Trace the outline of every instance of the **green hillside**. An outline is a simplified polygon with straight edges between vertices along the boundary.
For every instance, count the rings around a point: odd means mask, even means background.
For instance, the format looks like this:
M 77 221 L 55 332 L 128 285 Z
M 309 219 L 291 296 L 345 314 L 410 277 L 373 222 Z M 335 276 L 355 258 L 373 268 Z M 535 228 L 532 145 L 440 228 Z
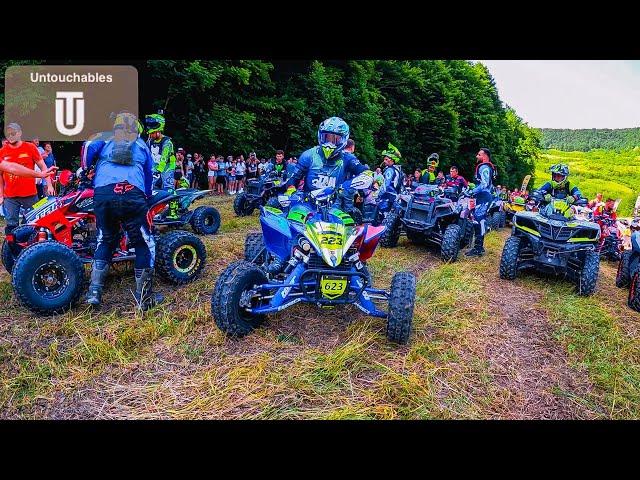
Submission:
M 631 149 L 640 146 L 640 128 L 627 128 L 625 129 L 540 129 L 542 136 L 542 144 L 543 148 L 552 149 L 557 149 L 565 151 L 588 151 L 594 149 L 599 149 L 618 150 Z
M 622 200 L 618 212 L 625 217 L 631 215 L 636 198 L 640 191 L 640 152 L 635 150 L 627 150 L 620 153 L 609 150 L 593 150 L 589 152 L 564 152 L 557 150 L 546 150 L 536 163 L 535 178 L 535 187 L 541 186 L 549 177 L 548 169 L 554 163 L 565 163 L 569 165 L 571 174 L 570 181 L 578 186 L 587 198 L 592 199 L 598 191 L 603 193 L 604 197 L 621 198 Z

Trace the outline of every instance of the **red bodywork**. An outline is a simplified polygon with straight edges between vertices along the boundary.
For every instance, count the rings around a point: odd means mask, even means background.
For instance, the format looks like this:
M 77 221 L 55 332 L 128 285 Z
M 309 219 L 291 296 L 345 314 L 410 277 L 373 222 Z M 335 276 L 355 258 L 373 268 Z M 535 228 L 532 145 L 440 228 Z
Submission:
M 84 260 L 91 260 L 93 253 L 82 244 L 74 243 L 73 234 L 89 230 L 87 224 L 95 225 L 96 219 L 93 209 L 93 203 L 94 190 L 90 188 L 75 190 L 57 199 L 55 209 L 30 224 L 36 229 L 37 233 L 34 239 L 24 242 L 16 242 L 20 250 L 28 247 L 31 243 L 49 240 L 54 240 L 63 244 L 76 251 Z M 165 208 L 173 196 L 168 196 L 150 207 L 147 215 L 148 226 L 153 227 L 153 218 Z M 114 259 L 128 259 L 132 255 L 128 253 L 127 238 L 123 230 Z M 15 242 L 15 236 L 9 234 L 6 241 Z
M 360 261 L 366 261 L 372 257 L 386 227 L 384 226 L 373 226 L 369 224 L 367 224 L 358 227 L 359 233 L 358 240 L 356 240 L 359 253 Z

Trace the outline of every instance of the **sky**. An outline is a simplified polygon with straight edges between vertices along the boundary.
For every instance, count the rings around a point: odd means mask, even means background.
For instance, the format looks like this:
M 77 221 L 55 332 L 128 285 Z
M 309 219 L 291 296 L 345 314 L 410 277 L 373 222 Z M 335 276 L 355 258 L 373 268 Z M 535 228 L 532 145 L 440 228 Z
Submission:
M 490 71 L 495 81 L 501 100 L 512 107 L 520 117 L 532 127 L 541 128 L 625 128 L 640 127 L 640 61 L 580 60 L 480 60 Z

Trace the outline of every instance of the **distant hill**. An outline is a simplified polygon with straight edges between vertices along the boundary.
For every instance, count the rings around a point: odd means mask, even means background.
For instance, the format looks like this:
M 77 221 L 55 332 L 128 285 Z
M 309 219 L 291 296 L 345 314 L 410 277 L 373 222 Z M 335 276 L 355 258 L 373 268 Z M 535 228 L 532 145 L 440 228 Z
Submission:
M 622 199 L 618 212 L 623 216 L 631 216 L 636 198 L 640 191 L 640 153 L 629 150 L 618 152 L 610 150 L 594 150 L 587 153 L 579 152 L 564 152 L 557 150 L 549 150 L 544 152 L 536 163 L 535 176 L 528 188 L 537 189 L 550 178 L 549 167 L 556 163 L 567 163 L 570 169 L 570 181 L 572 185 L 577 185 L 588 199 L 593 199 L 598 192 L 603 193 L 605 198 L 609 197 Z
M 632 149 L 636 147 L 640 150 L 640 128 L 629 128 L 625 129 L 539 129 L 542 134 L 542 147 L 545 149 L 555 149 L 565 151 L 587 151 L 595 149 L 618 150 Z

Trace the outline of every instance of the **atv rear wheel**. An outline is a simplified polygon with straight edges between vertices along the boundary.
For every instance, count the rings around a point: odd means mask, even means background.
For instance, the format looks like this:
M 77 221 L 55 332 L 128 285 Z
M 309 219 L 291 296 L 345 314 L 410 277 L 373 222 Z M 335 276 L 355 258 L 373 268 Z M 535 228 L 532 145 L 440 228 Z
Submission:
M 263 264 L 266 258 L 265 251 L 265 245 L 262 233 L 249 233 L 245 240 L 244 250 L 245 260 L 252 263 L 259 265 Z M 258 257 L 259 253 L 261 255 Z
M 616 280 L 616 286 L 619 288 L 627 287 L 630 283 L 630 263 L 631 251 L 627 250 L 622 253 L 619 263 L 617 271 Z
M 381 246 L 391 248 L 396 247 L 399 240 L 401 227 L 401 222 L 397 214 L 393 212 L 389 212 L 385 218 L 382 225 L 386 227 L 380 240 Z
M 158 272 L 163 279 L 176 285 L 180 285 L 192 282 L 197 278 L 204 267 L 206 262 L 206 250 L 204 245 L 200 238 L 189 232 L 178 230 L 174 230 L 160 236 L 157 241 L 156 252 L 156 265 Z
M 499 270 L 500 279 L 513 280 L 517 277 L 518 269 L 518 261 L 520 256 L 520 252 L 522 244 L 522 237 L 510 236 L 506 241 L 503 247 Z
M 632 276 L 630 280 L 630 285 L 628 297 L 628 306 L 635 311 L 640 312 L 640 270 L 636 270 Z
M 16 260 L 23 248 L 15 244 L 11 247 L 5 238 L 2 245 L 1 254 L 1 259 L 4 266 L 8 273 L 11 273 Z M 28 242 L 32 243 L 35 239 L 37 232 L 34 226 L 28 225 L 23 225 L 14 229 L 12 233 L 15 237 L 16 243 L 21 243 Z
M 233 204 L 234 211 L 237 216 L 247 216 L 252 214 L 255 208 L 251 203 L 245 193 L 237 194 Z
M 244 336 L 262 324 L 266 319 L 266 315 L 258 315 L 247 312 L 240 302 L 242 301 L 244 305 L 253 305 L 252 300 L 249 296 L 249 291 L 256 285 L 267 283 L 267 278 L 263 271 L 254 264 L 244 261 L 239 261 L 231 264 L 219 275 L 211 299 L 211 313 L 218 328 L 227 334 L 236 337 Z
M 414 310 L 416 289 L 416 278 L 412 273 L 406 272 L 398 272 L 393 276 L 388 300 L 389 304 L 386 331 L 386 336 L 390 341 L 402 344 L 407 343 L 411 333 L 412 322 Z
M 54 241 L 37 242 L 23 250 L 17 259 L 13 268 L 12 285 L 17 298 L 26 307 L 38 314 L 49 315 L 62 313 L 70 308 L 77 302 L 81 295 L 85 281 L 83 264 L 77 254 L 67 246 Z
M 578 295 L 587 296 L 594 293 L 596 288 L 599 271 L 600 257 L 598 253 L 594 251 L 585 251 L 585 257 L 582 269 L 578 277 L 577 284 L 576 286 Z
M 456 262 L 460 249 L 461 227 L 453 222 L 452 224 L 448 225 L 444 233 L 441 246 L 441 257 L 444 262 Z
M 199 206 L 194 211 L 190 220 L 191 226 L 196 233 L 204 235 L 212 235 L 216 233 L 220 227 L 221 219 L 219 211 L 215 208 L 211 206 Z
M 500 228 L 505 228 L 506 226 L 506 212 L 502 211 L 500 213 Z

